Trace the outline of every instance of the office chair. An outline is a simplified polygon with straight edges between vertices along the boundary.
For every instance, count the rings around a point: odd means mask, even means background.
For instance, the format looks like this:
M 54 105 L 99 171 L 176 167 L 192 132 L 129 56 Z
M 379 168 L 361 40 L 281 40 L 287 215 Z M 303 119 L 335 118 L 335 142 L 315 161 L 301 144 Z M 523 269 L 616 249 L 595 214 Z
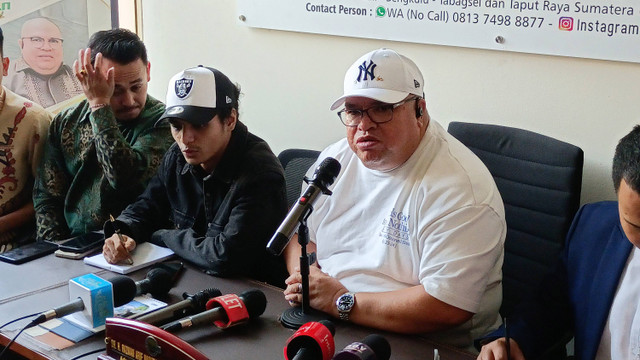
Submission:
M 286 186 L 287 202 L 290 209 L 291 207 L 300 196 L 303 179 L 307 171 L 316 160 L 321 151 L 301 149 L 286 149 L 281 152 L 278 157 L 284 169 Z
M 451 122 L 447 131 L 464 144 L 482 160 L 493 176 L 504 203 L 507 228 L 503 269 L 503 300 L 500 311 L 502 316 L 508 316 L 517 304 L 538 288 L 543 278 L 554 269 L 564 245 L 565 237 L 580 203 L 583 161 L 583 152 L 579 147 L 530 131 L 497 125 Z M 571 337 L 568 333 L 547 355 L 546 359 L 564 358 L 564 346 Z
M 448 131 L 476 154 L 485 164 L 493 176 L 504 202 L 507 227 L 505 246 L 505 259 L 503 267 L 503 301 L 500 314 L 507 316 L 519 299 L 538 285 L 544 275 L 550 272 L 555 265 L 564 244 L 566 234 L 579 207 L 582 180 L 583 152 L 579 147 L 530 131 L 497 125 L 451 122 Z
M 451 122 L 448 129 L 449 133 L 469 148 L 484 162 L 495 181 L 504 203 L 507 226 L 504 260 L 502 268 L 502 305 L 499 312 L 503 316 L 509 316 L 515 305 L 531 295 L 538 287 L 544 277 L 554 269 L 562 250 L 567 232 L 580 205 L 580 194 L 582 186 L 582 168 L 585 154 L 579 147 L 530 131 L 503 126 L 457 122 Z M 545 353 L 545 359 L 562 359 L 566 357 L 565 346 L 572 334 L 568 334 Z

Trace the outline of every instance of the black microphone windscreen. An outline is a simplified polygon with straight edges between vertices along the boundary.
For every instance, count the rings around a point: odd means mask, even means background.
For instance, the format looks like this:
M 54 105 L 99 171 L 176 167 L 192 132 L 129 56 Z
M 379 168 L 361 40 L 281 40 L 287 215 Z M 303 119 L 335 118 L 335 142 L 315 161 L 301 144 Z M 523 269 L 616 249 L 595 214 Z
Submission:
M 249 317 L 252 318 L 258 317 L 263 314 L 266 308 L 267 301 L 265 294 L 260 290 L 256 289 L 252 289 L 246 291 L 239 295 L 243 302 L 249 314 Z
M 202 290 L 197 293 L 193 295 L 189 295 L 185 292 L 182 297 L 186 299 L 190 298 L 191 302 L 191 306 L 194 312 L 202 312 L 206 310 L 206 303 L 212 298 L 222 295 L 221 291 L 216 288 L 209 288 Z
M 112 284 L 113 289 L 113 293 L 114 307 L 121 306 L 131 301 L 136 295 L 137 289 L 135 281 L 127 276 L 121 275 L 122 276 L 117 276 L 109 280 Z
M 376 355 L 378 360 L 389 360 L 391 352 L 390 344 L 385 338 L 377 334 L 371 334 L 363 339 L 362 343 L 367 344 Z
M 313 182 L 317 182 L 324 187 L 327 187 L 332 184 L 339 173 L 341 169 L 341 165 L 335 158 L 327 157 L 322 161 L 316 169 L 311 180 Z
M 330 331 L 331 335 L 335 335 L 335 327 L 333 323 L 331 321 L 327 320 L 319 320 L 318 322 L 325 326 L 329 331 Z
M 172 282 L 172 276 L 166 269 L 160 268 L 154 268 L 148 272 L 146 277 L 149 281 L 149 287 L 148 292 L 155 298 L 166 295 L 169 292 L 173 285 Z

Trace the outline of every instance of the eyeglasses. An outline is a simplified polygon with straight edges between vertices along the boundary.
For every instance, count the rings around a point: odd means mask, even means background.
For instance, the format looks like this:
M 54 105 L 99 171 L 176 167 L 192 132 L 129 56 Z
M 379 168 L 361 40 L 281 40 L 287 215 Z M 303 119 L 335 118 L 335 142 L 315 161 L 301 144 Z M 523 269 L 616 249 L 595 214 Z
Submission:
M 364 114 L 367 114 L 370 120 L 376 124 L 380 124 L 388 122 L 393 119 L 393 113 L 396 108 L 408 102 L 421 99 L 421 97 L 414 97 L 412 98 L 406 99 L 396 103 L 388 104 L 383 103 L 375 105 L 366 109 L 342 109 L 337 113 L 342 123 L 348 127 L 357 127 L 362 120 Z
M 45 39 L 41 37 L 33 36 L 35 37 L 24 37 L 20 39 L 26 39 L 30 40 L 34 47 L 40 49 L 44 46 L 45 40 L 49 45 L 49 47 L 59 49 L 62 45 L 64 40 L 60 38 L 51 38 Z

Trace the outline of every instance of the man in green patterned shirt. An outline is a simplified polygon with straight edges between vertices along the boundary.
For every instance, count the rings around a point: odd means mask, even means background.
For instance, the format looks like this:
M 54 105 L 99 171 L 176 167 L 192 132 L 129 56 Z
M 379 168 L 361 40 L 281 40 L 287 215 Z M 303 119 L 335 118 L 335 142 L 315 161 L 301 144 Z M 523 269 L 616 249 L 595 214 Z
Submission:
M 74 72 L 81 84 L 87 99 L 76 106 L 65 109 L 54 118 L 49 131 L 44 156 L 37 175 L 33 196 L 36 215 L 38 240 L 57 241 L 96 230 L 100 230 L 110 214 L 118 214 L 144 190 L 148 181 L 154 174 L 165 152 L 173 142 L 168 126 L 153 127 L 155 123 L 165 110 L 165 105 L 147 94 L 147 85 L 150 75 L 150 66 L 144 45 L 135 33 L 122 29 L 96 32 L 90 39 L 88 49 L 80 51 L 78 60 L 74 61 Z

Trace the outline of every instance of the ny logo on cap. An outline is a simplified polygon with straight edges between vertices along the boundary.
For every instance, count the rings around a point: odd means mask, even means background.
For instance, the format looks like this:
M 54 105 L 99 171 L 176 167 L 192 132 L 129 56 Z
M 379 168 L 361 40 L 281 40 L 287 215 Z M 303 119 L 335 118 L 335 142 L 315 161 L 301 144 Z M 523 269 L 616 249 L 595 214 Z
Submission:
M 366 59 L 359 67 L 359 74 L 356 81 L 358 82 L 362 81 L 373 80 L 375 77 L 374 71 L 376 66 L 377 66 L 371 59 L 368 66 L 366 63 Z
M 188 96 L 192 88 L 193 84 L 193 79 L 187 79 L 183 78 L 175 81 L 175 92 L 177 97 L 181 99 L 183 99 Z

